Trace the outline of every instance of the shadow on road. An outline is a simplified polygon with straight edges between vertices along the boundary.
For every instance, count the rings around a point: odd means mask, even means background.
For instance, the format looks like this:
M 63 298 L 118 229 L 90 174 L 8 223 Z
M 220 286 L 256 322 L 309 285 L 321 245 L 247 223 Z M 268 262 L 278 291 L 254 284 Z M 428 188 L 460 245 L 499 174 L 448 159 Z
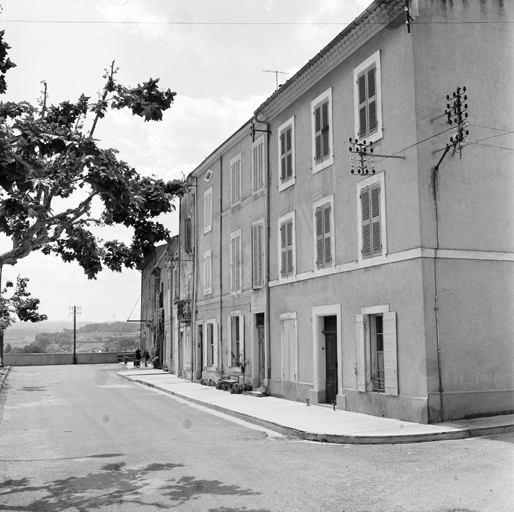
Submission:
M 228 485 L 218 480 L 208 480 L 187 476 L 176 479 L 171 476 L 169 472 L 185 465 L 169 463 L 155 463 L 139 468 L 127 468 L 124 462 L 104 464 L 99 471 L 85 476 L 59 479 L 40 485 L 33 484 L 29 478 L 11 479 L 0 482 L 0 500 L 4 505 L 0 505 L 0 511 L 44 510 L 57 512 L 74 508 L 81 510 L 94 510 L 117 504 L 129 503 L 152 506 L 159 509 L 167 509 L 199 498 L 204 495 L 226 496 L 230 495 L 245 496 L 253 496 L 261 494 L 250 489 L 244 489 L 234 485 Z M 237 510 L 244 510 L 248 512 L 270 512 L 265 510 L 247 509 L 217 508 L 210 512 L 231 512 Z M 47 494 L 30 502 L 30 493 L 36 493 L 40 496 L 43 492 Z M 5 505 L 8 498 L 14 504 L 10 506 Z

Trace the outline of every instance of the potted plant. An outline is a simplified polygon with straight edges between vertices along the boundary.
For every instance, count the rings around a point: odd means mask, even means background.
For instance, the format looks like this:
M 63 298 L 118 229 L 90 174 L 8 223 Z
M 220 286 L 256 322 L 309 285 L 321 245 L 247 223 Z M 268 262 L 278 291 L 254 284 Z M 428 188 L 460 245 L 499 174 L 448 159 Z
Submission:
M 245 374 L 246 366 L 248 366 L 249 362 L 249 360 L 244 358 L 243 353 L 238 356 L 232 352 L 231 351 L 232 361 L 233 365 L 240 368 L 241 373 L 242 377 L 242 382 L 244 385 L 245 379 Z

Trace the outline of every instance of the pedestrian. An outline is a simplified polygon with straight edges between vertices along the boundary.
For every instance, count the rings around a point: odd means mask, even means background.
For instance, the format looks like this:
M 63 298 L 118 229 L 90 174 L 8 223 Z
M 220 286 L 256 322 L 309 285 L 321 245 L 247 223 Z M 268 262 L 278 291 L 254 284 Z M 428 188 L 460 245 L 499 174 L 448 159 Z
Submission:
M 140 367 L 141 353 L 141 351 L 139 347 L 135 350 L 135 354 L 134 367 Z
M 147 367 L 147 363 L 150 357 L 150 354 L 149 354 L 147 349 L 146 348 L 143 355 L 144 363 L 145 367 Z

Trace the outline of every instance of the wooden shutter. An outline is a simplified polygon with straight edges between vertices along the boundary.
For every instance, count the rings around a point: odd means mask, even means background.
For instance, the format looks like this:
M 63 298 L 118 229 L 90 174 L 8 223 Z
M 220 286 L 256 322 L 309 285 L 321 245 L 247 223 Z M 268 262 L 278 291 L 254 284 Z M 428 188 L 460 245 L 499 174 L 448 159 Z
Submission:
M 258 150 L 260 146 L 261 145 L 258 145 L 253 147 L 252 152 L 252 163 L 253 177 L 252 190 L 255 190 L 254 191 L 259 189 L 258 182 Z
M 285 136 L 286 142 L 286 180 L 290 179 L 293 173 L 292 166 L 292 128 L 290 125 L 286 130 L 286 138 Z
M 252 225 L 252 273 L 253 289 L 261 288 L 263 284 L 263 224 Z
M 231 286 L 231 292 L 233 292 L 237 289 L 235 288 L 236 282 L 235 274 L 236 266 L 235 262 L 236 252 L 236 237 L 232 237 L 231 242 L 230 266 Z
M 356 361 L 355 365 L 356 377 L 357 391 L 366 392 L 366 375 L 365 352 L 364 320 L 364 315 L 355 315 L 355 322 L 356 335 L 355 354 Z
M 214 344 L 213 353 L 213 366 L 218 367 L 218 336 L 218 322 L 214 321 L 212 329 L 213 333 L 213 346 Z
M 331 212 L 331 208 L 330 204 L 326 204 L 324 208 L 324 264 L 330 264 L 332 260 L 331 253 L 331 224 L 330 220 Z
M 204 229 L 209 229 L 211 225 L 212 221 L 212 193 L 206 193 L 204 196 Z
M 292 275 L 294 271 L 293 256 L 293 224 L 292 220 L 287 222 L 287 271 L 288 275 Z
M 233 162 L 230 167 L 230 176 L 231 196 L 231 204 L 233 204 L 236 202 L 235 199 L 235 178 L 236 180 L 235 173 L 235 166 L 236 168 L 235 162 Z
M 381 229 L 380 206 L 380 187 L 377 183 L 377 185 L 373 186 L 370 191 L 371 195 L 371 225 L 372 223 L 371 236 L 372 244 L 371 249 L 374 257 L 382 252 L 381 235 Z
M 281 273 L 282 275 L 286 275 L 287 271 L 287 254 L 286 231 L 286 223 L 282 223 L 280 227 L 281 247 Z
M 287 166 L 286 159 L 286 136 L 285 131 L 282 131 L 280 135 L 280 150 L 281 160 L 280 177 L 281 181 L 285 181 L 286 177 L 286 170 Z
M 322 157 L 323 159 L 329 156 L 330 151 L 329 142 L 329 129 L 330 131 L 329 122 L 329 104 L 328 100 L 322 103 L 322 110 Z
M 393 395 L 397 396 L 399 393 L 398 385 L 397 362 L 397 343 L 396 320 L 396 312 L 383 313 L 384 358 L 385 378 L 385 393 L 389 395 Z
M 377 113 L 376 90 L 376 67 L 372 66 L 367 73 L 367 93 L 368 115 L 368 133 L 372 133 L 377 129 L 378 123 Z
M 323 208 L 317 208 L 315 212 L 316 228 L 316 252 L 317 256 L 316 263 L 318 267 L 323 265 L 324 261 L 324 243 L 323 220 Z
M 322 135 L 321 130 L 322 126 L 321 121 L 321 106 L 317 106 L 314 111 L 315 123 L 315 161 L 318 162 L 322 160 Z
M 371 256 L 371 230 L 370 207 L 370 195 L 369 186 L 361 190 L 361 201 L 362 223 L 362 256 L 367 257 Z
M 239 202 L 241 199 L 241 161 L 239 158 L 236 163 L 235 173 L 236 175 L 236 179 L 235 202 Z
M 367 131 L 367 116 L 366 93 L 366 73 L 363 73 L 358 76 L 357 82 L 358 86 L 359 117 L 359 136 L 362 137 L 366 135 Z
M 236 237 L 236 261 L 235 259 L 236 267 L 236 280 L 235 291 L 239 291 L 241 288 L 241 237 L 240 235 Z
M 294 382 L 297 380 L 296 375 L 296 336 L 295 319 L 287 319 L 282 321 L 282 380 L 286 382 Z

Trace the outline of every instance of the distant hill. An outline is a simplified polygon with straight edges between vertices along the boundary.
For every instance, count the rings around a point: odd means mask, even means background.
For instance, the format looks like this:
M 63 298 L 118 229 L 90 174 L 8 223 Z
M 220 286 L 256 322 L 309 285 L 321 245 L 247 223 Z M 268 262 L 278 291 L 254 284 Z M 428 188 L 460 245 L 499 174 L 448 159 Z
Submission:
M 37 323 L 23 322 L 18 321 L 11 325 L 5 332 L 5 337 L 16 337 L 33 336 L 36 334 L 43 332 L 59 332 L 65 329 L 73 329 L 73 321 L 70 317 L 70 321 L 45 321 Z M 90 322 L 77 321 L 77 329 L 88 324 Z

